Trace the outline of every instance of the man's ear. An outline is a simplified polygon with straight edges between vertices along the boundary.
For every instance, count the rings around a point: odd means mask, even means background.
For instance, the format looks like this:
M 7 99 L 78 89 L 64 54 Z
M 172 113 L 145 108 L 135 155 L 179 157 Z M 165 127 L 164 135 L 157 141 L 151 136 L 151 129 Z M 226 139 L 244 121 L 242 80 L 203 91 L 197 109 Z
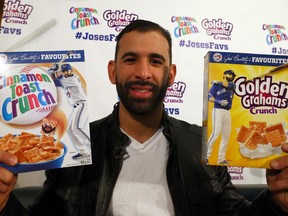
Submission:
M 108 62 L 108 75 L 111 83 L 114 84 L 116 83 L 116 65 L 115 61 L 111 60 Z
M 174 82 L 176 76 L 177 70 L 176 65 L 175 64 L 171 64 L 170 66 L 169 73 L 169 82 L 168 83 L 170 87 Z

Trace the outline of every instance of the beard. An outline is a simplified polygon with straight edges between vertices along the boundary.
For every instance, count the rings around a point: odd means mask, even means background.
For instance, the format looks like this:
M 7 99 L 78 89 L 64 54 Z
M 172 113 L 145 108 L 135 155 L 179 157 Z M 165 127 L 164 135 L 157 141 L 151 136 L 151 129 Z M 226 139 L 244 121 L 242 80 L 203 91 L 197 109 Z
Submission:
M 234 79 L 234 77 L 227 77 L 226 75 L 226 79 L 228 82 L 232 82 Z
M 168 78 L 164 79 L 161 86 L 158 86 L 152 83 L 144 81 L 140 81 L 128 82 L 123 85 L 118 82 L 117 77 L 116 78 L 116 87 L 118 95 L 125 108 L 131 113 L 133 114 L 142 115 L 148 114 L 155 110 L 156 107 L 163 103 L 163 100 L 166 94 L 166 93 L 168 86 Z M 131 88 L 131 85 L 135 85 L 150 86 L 152 89 L 153 93 L 152 97 L 147 99 L 135 98 L 130 95 L 129 92 Z

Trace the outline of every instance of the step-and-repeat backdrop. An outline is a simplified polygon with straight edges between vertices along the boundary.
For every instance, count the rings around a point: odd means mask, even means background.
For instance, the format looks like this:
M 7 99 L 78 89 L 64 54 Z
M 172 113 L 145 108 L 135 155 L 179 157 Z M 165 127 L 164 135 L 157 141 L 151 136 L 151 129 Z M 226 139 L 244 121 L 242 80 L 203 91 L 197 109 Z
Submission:
M 63 61 L 64 55 L 58 55 L 53 51 L 62 51 L 85 50 L 85 65 L 90 117 L 91 121 L 105 116 L 111 112 L 114 104 L 118 100 L 114 85 L 110 84 L 107 74 L 107 62 L 114 57 L 115 37 L 131 21 L 137 19 L 148 19 L 162 25 L 171 32 L 173 43 L 173 62 L 177 65 L 178 73 L 174 84 L 167 92 L 165 100 L 165 109 L 171 116 L 197 124 L 202 125 L 203 94 L 202 89 L 203 83 L 204 57 L 208 51 L 257 53 L 264 54 L 288 55 L 287 8 L 288 4 L 286 0 L 276 0 L 268 4 L 259 0 L 252 1 L 248 0 L 234 1 L 224 0 L 218 1 L 206 0 L 196 1 L 186 0 L 178 1 L 150 0 L 142 1 L 126 0 L 118 1 L 108 0 L 104 1 L 96 0 L 5 0 L 2 23 L 0 27 L 0 52 L 41 51 L 47 53 L 39 56 L 28 55 L 14 56 L 23 60 L 32 61 L 57 63 Z M 235 184 L 265 183 L 265 170 L 253 168 L 228 167 Z M 30 179 L 35 177 L 36 184 L 43 179 L 31 174 L 32 173 L 22 174 L 22 181 L 34 182 Z

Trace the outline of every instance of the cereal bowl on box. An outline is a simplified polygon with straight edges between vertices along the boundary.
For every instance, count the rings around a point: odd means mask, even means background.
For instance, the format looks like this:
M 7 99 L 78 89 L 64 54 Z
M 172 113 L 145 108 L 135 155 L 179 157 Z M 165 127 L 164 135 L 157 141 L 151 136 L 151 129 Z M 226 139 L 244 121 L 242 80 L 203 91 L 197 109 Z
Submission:
M 12 154 L 18 158 L 18 164 L 14 166 L 8 166 L 0 162 L 0 166 L 4 167 L 14 173 L 28 172 L 30 171 L 43 170 L 57 168 L 61 167 L 65 156 L 67 152 L 67 148 L 65 144 L 58 140 L 55 140 L 53 136 L 41 135 L 37 135 L 30 133 L 24 132 L 20 132 L 22 133 L 17 135 L 7 134 L 0 138 L 0 150 L 8 152 Z
M 59 168 L 61 167 L 64 159 L 67 152 L 67 147 L 66 145 L 62 143 L 63 145 L 63 147 L 62 154 L 58 157 L 53 160 L 39 162 L 33 163 L 19 163 L 14 166 L 9 166 L 5 164 L 1 163 L 0 162 L 0 166 L 5 168 L 14 173 L 20 173 L 33 171 L 44 170 L 50 169 Z

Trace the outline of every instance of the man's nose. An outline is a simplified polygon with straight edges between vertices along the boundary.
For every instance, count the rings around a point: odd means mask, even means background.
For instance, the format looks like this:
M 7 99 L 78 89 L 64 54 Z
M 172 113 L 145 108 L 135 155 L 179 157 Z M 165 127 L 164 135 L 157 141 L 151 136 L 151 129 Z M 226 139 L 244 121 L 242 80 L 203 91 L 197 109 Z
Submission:
M 142 60 L 138 62 L 136 70 L 136 76 L 138 79 L 145 80 L 150 79 L 152 75 L 151 72 L 151 70 L 149 62 L 146 60 Z

